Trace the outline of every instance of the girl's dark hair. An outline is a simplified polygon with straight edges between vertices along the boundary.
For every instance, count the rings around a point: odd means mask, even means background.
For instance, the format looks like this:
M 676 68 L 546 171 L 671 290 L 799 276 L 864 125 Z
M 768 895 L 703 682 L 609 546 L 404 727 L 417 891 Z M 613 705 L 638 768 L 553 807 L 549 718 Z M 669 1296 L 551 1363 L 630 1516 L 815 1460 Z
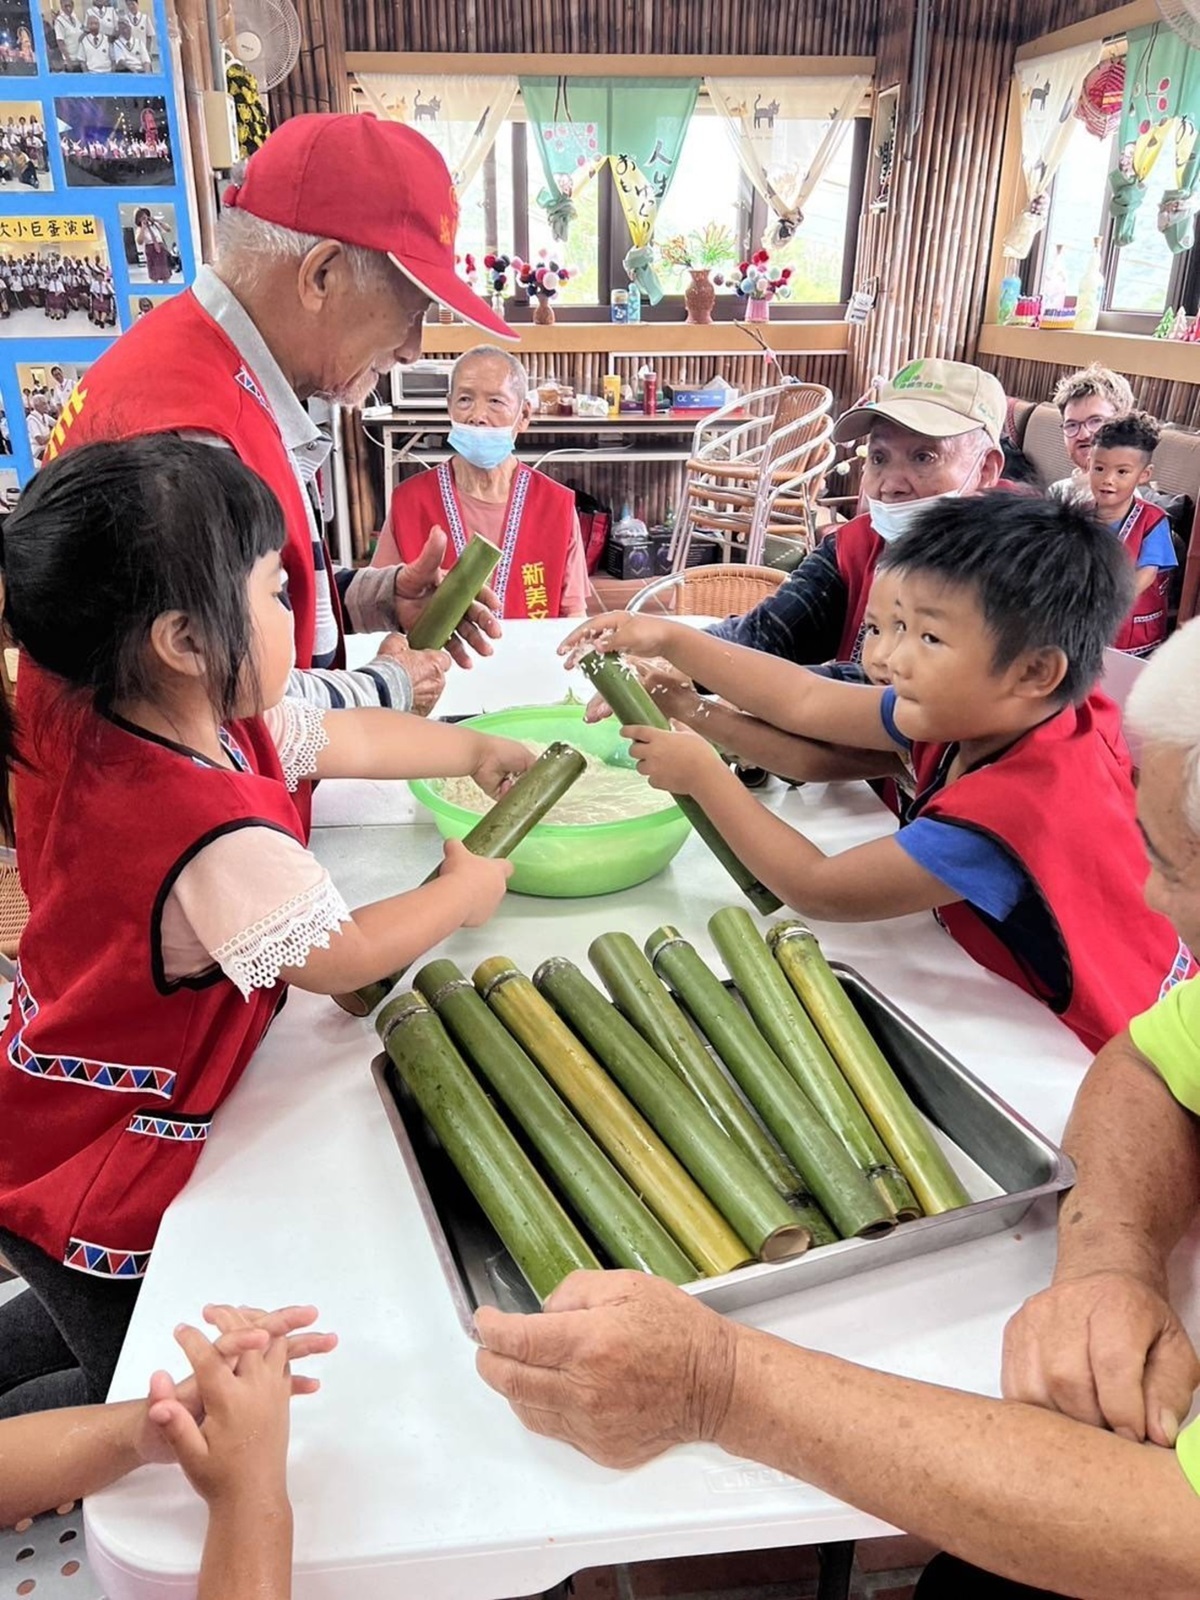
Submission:
M 1076 505 L 997 489 L 983 495 L 941 499 L 920 514 L 909 530 L 884 549 L 878 569 L 926 575 L 972 590 L 993 641 L 995 671 L 1002 672 L 1026 651 L 1050 648 L 1062 650 L 1068 665 L 1058 696 L 1062 702 L 1083 700 L 1101 675 L 1105 647 L 1111 645 L 1134 599 L 1133 565 L 1119 541 L 1088 511 Z
M 185 612 L 206 659 L 208 693 L 215 713 L 224 720 L 234 713 L 250 656 L 251 628 L 245 581 L 257 560 L 283 546 L 286 524 L 273 492 L 229 450 L 164 434 L 84 447 L 51 461 L 29 484 L 2 528 L 3 620 L 13 640 L 33 662 L 88 696 L 99 709 L 153 692 L 154 677 L 147 647 L 154 620 L 167 612 Z M 14 758 L 14 731 L 5 709 L 0 706 L 0 748 L 6 768 Z
M 149 207 L 141 206 L 136 209 L 135 213 L 134 222 L 135 226 L 139 224 L 144 216 L 148 221 L 152 221 L 152 214 Z

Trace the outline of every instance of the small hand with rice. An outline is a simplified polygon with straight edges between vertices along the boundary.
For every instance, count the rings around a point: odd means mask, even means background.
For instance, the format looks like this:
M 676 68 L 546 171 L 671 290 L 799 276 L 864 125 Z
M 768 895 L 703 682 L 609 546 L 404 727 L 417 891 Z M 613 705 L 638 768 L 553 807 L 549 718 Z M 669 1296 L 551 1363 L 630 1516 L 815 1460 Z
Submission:
M 685 727 L 667 729 L 627 726 L 621 729 L 622 736 L 630 741 L 630 755 L 637 767 L 653 788 L 677 795 L 693 795 L 723 764 L 717 751 L 706 739 Z

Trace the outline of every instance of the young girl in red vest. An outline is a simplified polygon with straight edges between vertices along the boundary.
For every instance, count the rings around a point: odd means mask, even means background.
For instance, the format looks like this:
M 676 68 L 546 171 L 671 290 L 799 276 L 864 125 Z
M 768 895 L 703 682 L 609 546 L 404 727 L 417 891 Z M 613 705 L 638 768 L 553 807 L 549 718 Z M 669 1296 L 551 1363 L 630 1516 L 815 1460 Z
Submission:
M 0 1053 L 0 1250 L 31 1287 L 0 1309 L 0 1415 L 103 1398 L 163 1211 L 185 1183 L 218 1107 L 234 1086 L 291 984 L 322 993 L 344 992 L 396 970 L 461 926 L 483 923 L 501 900 L 509 868 L 450 844 L 435 882 L 351 912 L 309 851 L 289 790 L 310 777 L 472 774 L 492 794 L 532 759 L 521 745 L 386 710 L 326 711 L 280 698 L 294 657 L 280 556 L 285 530 L 278 502 L 232 453 L 164 434 L 72 452 L 37 475 L 3 528 L 4 620 L 22 650 L 20 727 L 0 726 L 4 761 L 15 773 L 18 863 L 31 908 Z
M 1168 921 L 1147 907 L 1141 893 L 1148 869 L 1136 822 L 1132 772 L 1115 705 L 1096 689 L 1106 646 L 1129 608 L 1134 579 L 1125 552 L 1077 507 L 1000 493 L 937 502 L 883 554 L 880 570 L 896 576 L 895 636 L 887 660 L 890 687 L 845 684 L 656 617 L 615 613 L 595 618 L 564 641 L 564 653 L 586 646 L 660 657 L 750 714 L 790 733 L 875 753 L 877 777 L 900 777 L 901 755 L 911 758 L 916 791 L 895 834 L 831 857 L 755 801 L 708 745 L 688 732 L 627 729 L 639 767 L 656 787 L 695 796 L 747 866 L 792 907 L 829 921 L 877 920 L 930 909 L 969 955 L 1049 1005 L 1093 1051 L 1196 968 Z
M 1140 491 L 1150 482 L 1152 458 L 1161 434 L 1157 421 L 1145 413 L 1135 412 L 1104 422 L 1094 437 L 1090 454 L 1089 488 L 1099 518 L 1123 546 L 1135 568 L 1136 595 L 1129 613 L 1123 621 L 1113 644 L 1118 650 L 1146 657 L 1168 636 L 1170 572 L 1178 566 L 1167 517 L 1160 508 L 1141 498 Z

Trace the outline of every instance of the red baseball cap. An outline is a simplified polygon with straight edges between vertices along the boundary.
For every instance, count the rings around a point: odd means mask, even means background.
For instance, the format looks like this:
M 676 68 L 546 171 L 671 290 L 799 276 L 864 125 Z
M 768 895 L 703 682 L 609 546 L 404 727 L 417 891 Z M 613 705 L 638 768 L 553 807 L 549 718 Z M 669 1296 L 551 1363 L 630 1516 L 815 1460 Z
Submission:
M 384 253 L 417 287 L 490 335 L 515 341 L 518 337 L 455 272 L 454 245 L 460 209 L 449 171 L 436 146 L 412 128 L 367 114 L 315 114 L 300 115 L 284 121 L 248 162 L 242 184 L 228 187 L 223 202 L 279 226 Z

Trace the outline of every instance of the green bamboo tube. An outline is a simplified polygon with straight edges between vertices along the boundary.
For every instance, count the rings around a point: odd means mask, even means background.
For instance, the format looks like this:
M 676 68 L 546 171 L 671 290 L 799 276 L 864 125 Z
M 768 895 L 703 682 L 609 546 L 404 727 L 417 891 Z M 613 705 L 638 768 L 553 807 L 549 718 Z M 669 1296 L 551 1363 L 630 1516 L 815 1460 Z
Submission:
M 501 559 L 502 551 L 480 535 L 473 534 L 407 635 L 408 643 L 413 650 L 440 650 L 446 645 L 460 625 Z
M 921 1215 L 918 1203 L 831 1054 L 773 958 L 748 913 L 739 907 L 726 907 L 712 915 L 707 928 L 760 1031 L 818 1111 L 870 1179 L 899 1221 Z
M 592 651 L 583 657 L 578 665 L 624 726 L 636 725 L 667 729 L 670 723 L 620 654 L 602 654 Z M 698 834 L 757 910 L 767 915 L 781 907 L 782 901 L 740 861 L 699 804 L 692 797 L 676 795 L 675 800 Z
M 616 932 L 599 936 L 589 947 L 588 956 L 616 1005 L 701 1102 L 716 1125 L 729 1135 L 764 1171 L 780 1194 L 789 1199 L 801 1193 L 804 1183 L 788 1159 L 764 1131 L 663 986 L 647 958 L 628 933 Z
M 534 974 L 533 983 L 601 1062 L 756 1257 L 767 1262 L 802 1254 L 812 1240 L 761 1169 L 731 1138 L 714 1125 L 702 1105 L 633 1026 L 574 964 L 558 956 L 542 964 Z
M 713 1276 L 727 1273 L 751 1260 L 751 1253 L 651 1127 L 528 979 L 506 957 L 492 957 L 480 964 L 472 977 L 477 989 L 508 1030 L 526 1050 L 579 1117 L 636 1192 L 698 1268 L 701 1275 Z
M 586 759 L 578 750 L 560 741 L 550 744 L 537 759 L 488 810 L 461 841 L 472 853 L 490 859 L 505 859 L 557 803 L 586 768 Z M 364 1018 L 383 1002 L 408 970 L 404 969 L 349 993 L 333 996 L 337 1004 L 352 1015 Z M 439 876 L 440 866 L 423 879 L 422 887 Z
M 462 1177 L 541 1303 L 572 1270 L 599 1269 L 599 1262 L 484 1093 L 434 1013 L 420 996 L 406 994 L 382 1009 L 376 1026 L 389 1058 Z
M 697 951 L 668 926 L 656 930 L 646 943 L 654 971 L 675 989 L 738 1084 L 797 1167 L 807 1186 L 841 1236 L 869 1235 L 891 1229 L 893 1212 L 762 1034 L 743 1006 L 704 962 Z
M 802 1196 L 788 1202 L 798 1222 L 809 1234 L 811 1242 L 810 1249 L 815 1249 L 839 1241 L 839 1235 L 812 1196 Z
M 695 1280 L 696 1269 L 630 1187 L 532 1061 L 452 961 L 442 959 L 428 964 L 415 975 L 414 986 L 434 1009 L 462 1052 L 515 1118 L 565 1198 L 617 1266 L 653 1273 L 681 1285 Z
M 782 970 L 927 1214 L 935 1214 L 968 1205 L 971 1201 L 949 1162 L 831 969 L 813 932 L 798 922 L 783 922 L 770 929 L 766 940 Z

